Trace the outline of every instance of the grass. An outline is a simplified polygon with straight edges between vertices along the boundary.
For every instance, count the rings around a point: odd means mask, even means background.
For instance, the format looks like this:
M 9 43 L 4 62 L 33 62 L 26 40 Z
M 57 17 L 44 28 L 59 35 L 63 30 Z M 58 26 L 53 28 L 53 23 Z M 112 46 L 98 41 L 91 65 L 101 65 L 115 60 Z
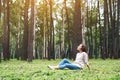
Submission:
M 85 66 L 84 70 L 51 70 L 47 68 L 47 65 L 57 65 L 59 63 L 60 59 L 56 59 L 58 60 L 53 61 L 55 60 L 47 61 L 49 60 L 33 60 L 32 64 L 25 61 L 9 60 L 11 61 L 4 61 L 1 63 L 0 64 L 0 80 L 120 80 L 120 60 L 113 60 L 107 59 L 109 60 L 105 60 L 97 59 L 99 60 L 92 59 L 88 62 L 90 62 L 91 70 L 90 72 Z

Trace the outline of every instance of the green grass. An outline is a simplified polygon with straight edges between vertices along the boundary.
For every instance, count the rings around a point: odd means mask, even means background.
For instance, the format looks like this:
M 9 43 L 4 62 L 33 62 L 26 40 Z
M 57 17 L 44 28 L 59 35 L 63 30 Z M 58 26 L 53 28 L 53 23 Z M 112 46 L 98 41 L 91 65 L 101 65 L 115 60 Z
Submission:
M 91 71 L 88 70 L 86 66 L 84 69 L 85 70 L 51 70 L 47 68 L 47 65 L 57 65 L 58 62 L 59 64 L 60 59 L 56 60 L 50 60 L 52 61 L 44 60 L 33 60 L 32 64 L 25 61 L 9 60 L 11 61 L 4 61 L 1 63 L 0 64 L 0 80 L 120 80 L 120 60 L 100 60 L 102 59 L 94 60 L 95 59 L 89 60 L 89 62 L 91 67 Z

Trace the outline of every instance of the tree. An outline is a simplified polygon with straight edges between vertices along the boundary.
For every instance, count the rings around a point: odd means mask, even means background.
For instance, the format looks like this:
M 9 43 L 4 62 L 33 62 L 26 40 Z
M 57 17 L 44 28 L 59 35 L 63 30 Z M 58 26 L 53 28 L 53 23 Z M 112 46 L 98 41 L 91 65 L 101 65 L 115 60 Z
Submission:
M 100 15 L 101 17 L 100 12 L 100 0 L 98 0 L 98 18 L 99 30 L 99 41 L 100 45 L 99 43 L 99 48 L 100 50 L 99 52 L 102 56 L 102 28 L 101 23 L 101 19 Z
M 119 28 L 120 24 L 120 0 L 118 0 L 117 3 L 117 32 L 116 30 L 117 34 L 117 41 L 118 43 L 117 48 L 118 58 L 120 58 L 120 38 L 119 34 L 120 26 Z
M 22 50 L 23 48 L 22 57 L 21 59 L 23 60 L 27 60 L 28 52 L 28 31 L 29 27 L 28 20 L 28 12 L 29 4 L 30 0 L 25 0 L 25 4 L 24 15 L 24 28 L 23 41 L 23 46 Z
M 94 37 L 94 43 L 93 44 L 95 45 L 93 47 L 94 49 L 93 50 L 94 50 L 94 54 L 96 59 L 98 58 L 98 52 L 99 52 L 99 48 L 98 48 L 99 46 L 98 46 L 97 36 L 98 36 L 98 27 L 97 27 L 97 23 L 98 23 L 98 9 L 97 8 L 98 7 L 98 3 L 100 3 L 97 1 L 94 3 L 94 10 L 95 10 L 95 30 L 94 31 L 95 34 L 94 35 L 96 36 Z M 97 6 L 95 6 L 95 4 L 97 4 Z M 95 43 L 95 44 L 94 43 Z M 98 51 L 98 52 L 97 52 Z
M 86 17 L 87 15 L 86 20 L 86 26 L 87 30 L 86 35 L 87 36 L 86 41 L 88 43 L 86 43 L 88 46 L 88 48 L 90 47 L 90 39 L 89 32 L 90 34 L 89 27 L 89 13 L 88 15 L 89 11 L 88 0 L 87 2 L 87 8 Z M 90 55 L 89 53 L 89 57 L 92 57 Z M 89 50 L 88 53 L 89 51 L 90 53 L 90 49 L 87 50 Z
M 107 35 L 108 21 L 108 4 L 107 0 L 104 0 L 104 21 L 103 34 L 104 32 L 103 37 L 103 49 L 101 57 L 104 59 L 106 59 L 107 51 Z
M 113 54 L 114 58 L 114 59 L 118 59 L 118 47 L 119 43 L 118 39 L 119 41 L 119 35 L 118 37 L 119 34 L 119 30 L 118 32 L 119 28 L 116 24 L 117 24 L 117 20 L 116 19 L 120 20 L 118 19 L 120 18 L 116 18 L 117 14 L 117 4 L 120 2 L 116 3 L 118 2 L 114 0 L 113 3 L 113 23 L 111 24 L 113 24 L 112 28 L 113 32 L 113 50 L 114 56 Z M 119 16 L 118 15 L 118 17 L 119 17 Z
M 2 46 L 1 42 L 2 44 L 1 37 L 1 33 L 0 36 L 0 63 L 1 61 L 1 51 L 2 53 L 1 49 L 2 47 L 1 44 Z M 2 7 L 1 9 L 2 5 L 1 3 L 3 2 L 0 0 L 0 27 L 1 25 L 1 15 Z M 0 28 L 1 30 L 1 26 Z M 1 32 L 1 31 L 0 30 L 0 32 Z
M 90 14 L 89 27 L 89 37 L 90 35 L 89 39 L 90 41 L 89 46 L 90 50 L 89 48 L 89 54 L 90 58 L 93 58 L 93 33 L 92 35 L 93 31 L 93 23 L 94 25 L 93 18 L 93 7 L 92 3 L 93 5 L 93 0 L 91 0 L 90 4 L 91 2 L 91 9 L 90 7 L 91 11 L 90 9 Z
M 0 21 L 1 19 L 1 15 L 2 7 L 1 9 L 2 5 L 1 3 L 3 2 L 0 0 Z
M 50 56 L 53 58 L 51 59 L 55 59 L 54 44 L 54 27 L 53 23 L 52 10 L 53 6 L 52 8 L 53 4 L 53 0 L 49 0 L 50 2 L 49 1 L 50 9 L 50 42 L 49 46 L 50 52 Z
M 110 37 L 109 35 L 110 39 L 109 37 L 109 42 L 111 41 L 112 43 L 108 43 L 113 47 L 111 47 L 110 58 L 114 58 L 117 59 L 118 58 L 118 54 L 119 46 L 116 44 L 119 44 L 119 30 L 118 32 L 119 28 L 117 25 L 117 19 L 118 19 L 120 18 L 116 18 L 117 14 L 120 14 L 118 13 L 117 12 L 117 8 L 118 10 L 117 6 L 117 4 L 118 4 L 120 3 L 114 0 L 114 1 L 109 0 L 109 4 L 110 16 L 110 24 L 108 25 L 110 25 L 109 29 Z M 119 12 L 120 11 L 118 11 L 118 12 Z M 119 16 L 118 15 L 118 17 L 119 17 Z
M 19 1 L 21 0 L 17 0 L 16 3 L 13 3 L 18 6 L 15 8 L 14 9 L 18 12 L 16 15 L 13 15 L 17 17 L 16 18 L 15 20 L 17 20 L 12 22 L 15 22 L 16 30 L 17 28 L 16 33 L 18 35 L 14 36 L 16 37 L 16 45 L 15 56 L 17 59 L 18 60 L 19 60 L 21 56 L 20 54 L 21 50 L 20 52 L 21 45 L 20 44 L 21 42 L 21 38 L 20 40 L 21 37 L 20 33 L 21 35 L 21 29 L 22 31 L 21 26 L 22 28 L 21 24 L 22 25 L 21 19 L 22 15 L 22 9 L 21 8 L 23 7 L 22 2 L 24 0 Z M 12 11 L 14 14 L 14 10 Z M 14 7 L 14 5 L 12 6 Z M 17 24 L 16 25 L 16 23 L 17 23 Z
M 44 5 L 44 8 L 43 6 L 44 10 L 44 20 L 43 25 L 44 29 L 43 34 L 44 38 L 43 36 L 43 49 L 42 58 L 45 57 L 46 57 L 46 40 L 47 42 L 46 37 L 46 9 L 47 5 L 46 4 L 46 0 L 43 1 Z
M 109 0 L 109 5 L 110 15 L 109 13 L 110 17 L 110 23 L 108 28 L 109 32 L 108 40 L 109 42 L 113 41 L 112 34 L 113 34 L 112 31 L 113 22 L 112 13 L 113 9 L 112 11 L 113 7 L 112 9 L 112 4 L 111 0 Z M 114 57 L 113 56 L 113 46 L 112 48 L 113 44 L 114 43 L 109 43 L 108 46 L 109 50 L 108 48 L 109 55 L 110 53 L 110 58 Z
M 66 4 L 66 0 L 64 0 L 64 4 L 65 10 L 66 14 L 65 12 L 66 16 L 67 26 L 67 36 L 68 46 L 68 50 L 66 54 L 68 55 L 66 56 L 70 58 L 72 54 L 71 55 L 71 50 L 70 37 L 70 33 L 71 35 L 70 30 L 70 25 L 69 21 L 68 10 Z
M 43 12 L 44 14 L 43 15 L 45 15 L 43 16 L 43 27 L 45 27 L 43 28 L 43 52 L 42 52 L 42 60 L 43 58 L 48 58 L 49 55 L 49 58 L 50 58 L 50 55 L 48 54 L 50 52 L 48 51 L 48 47 L 49 45 L 47 45 L 49 43 L 49 28 L 48 28 L 49 26 L 48 26 L 48 11 L 47 11 L 48 10 L 47 0 L 43 0 L 43 4 L 45 4 L 43 5 L 44 12 Z M 47 53 L 48 52 L 48 53 Z
M 73 30 L 72 41 L 73 39 L 72 45 L 72 49 L 73 57 L 71 58 L 75 58 L 75 53 L 76 55 L 77 51 L 76 49 L 79 44 L 82 43 L 82 32 L 81 19 L 81 0 L 75 0 L 75 5 L 74 18 L 74 23 Z
M 60 41 L 61 41 L 60 45 L 61 49 L 60 47 L 61 52 L 60 50 L 61 54 L 61 57 L 64 58 L 65 56 L 65 7 L 64 4 L 61 10 L 62 22 L 62 23 L 61 27 L 62 25 L 61 30 L 62 31 L 60 36 L 59 37 Z M 63 1 L 63 3 L 64 3 L 64 2 Z M 59 30 L 60 30 L 60 29 L 59 28 Z
M 35 23 L 34 14 L 35 10 L 34 12 L 34 7 L 35 3 L 34 0 L 31 0 L 31 15 L 30 24 L 31 22 L 29 30 L 27 31 L 29 31 L 28 42 L 28 61 L 31 62 L 33 58 L 33 54 L 34 46 L 33 48 L 34 44 L 34 42 L 33 44 L 35 35 L 34 33 L 35 29 L 35 25 L 34 21 Z
M 4 11 L 4 17 L 3 30 L 3 35 L 2 39 L 3 39 L 2 43 L 3 49 L 3 56 L 4 60 L 9 60 L 10 58 L 10 51 L 9 46 L 10 48 L 9 44 L 10 36 L 10 32 L 9 19 L 9 0 L 5 0 L 3 1 Z
M 46 25 L 46 30 L 45 28 L 46 32 L 44 32 L 46 36 L 46 42 L 45 44 L 46 48 L 45 50 L 46 56 L 49 60 L 50 59 L 49 46 L 48 48 L 49 44 L 49 33 L 50 31 L 48 27 L 47 29 L 48 26 L 49 28 L 48 24 L 49 23 L 48 20 L 48 14 L 49 16 L 48 11 L 47 0 L 43 0 L 45 1 L 45 7 L 44 5 L 45 11 L 45 15 L 43 16 L 47 16 L 45 18 L 46 22 L 45 20 L 44 25 L 45 27 Z M 45 25 L 45 23 L 46 23 L 46 24 Z

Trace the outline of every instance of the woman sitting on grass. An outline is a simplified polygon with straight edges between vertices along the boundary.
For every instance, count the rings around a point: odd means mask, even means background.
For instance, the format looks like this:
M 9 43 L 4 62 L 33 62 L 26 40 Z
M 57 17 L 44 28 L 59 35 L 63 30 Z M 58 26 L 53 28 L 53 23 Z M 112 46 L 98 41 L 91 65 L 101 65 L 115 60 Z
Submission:
M 62 69 L 60 70 L 67 68 L 73 70 L 78 70 L 83 69 L 86 64 L 89 70 L 90 70 L 89 64 L 88 61 L 88 54 L 86 53 L 86 49 L 85 45 L 81 44 L 77 47 L 78 52 L 79 51 L 76 55 L 76 58 L 74 62 L 72 63 L 67 59 L 66 58 L 61 61 L 57 66 L 50 66 L 50 65 L 47 67 L 53 70 L 55 70 Z

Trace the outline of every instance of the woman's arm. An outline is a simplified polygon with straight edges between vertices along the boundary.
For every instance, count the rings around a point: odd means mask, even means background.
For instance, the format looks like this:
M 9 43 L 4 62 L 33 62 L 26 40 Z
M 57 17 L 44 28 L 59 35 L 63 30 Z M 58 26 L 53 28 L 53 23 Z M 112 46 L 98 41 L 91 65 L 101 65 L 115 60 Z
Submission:
M 85 52 L 84 57 L 85 63 L 87 66 L 90 71 L 90 68 L 88 60 L 88 54 L 86 53 Z

